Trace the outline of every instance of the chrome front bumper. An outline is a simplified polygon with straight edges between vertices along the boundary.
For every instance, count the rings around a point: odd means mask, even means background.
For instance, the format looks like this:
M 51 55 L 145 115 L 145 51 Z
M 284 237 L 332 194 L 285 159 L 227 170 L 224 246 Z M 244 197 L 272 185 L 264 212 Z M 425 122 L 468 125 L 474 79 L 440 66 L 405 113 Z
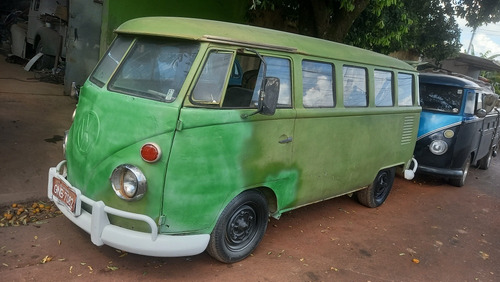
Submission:
M 107 206 L 101 201 L 95 201 L 81 194 L 80 190 L 72 186 L 66 179 L 66 174 L 65 167 L 66 161 L 62 161 L 55 167 L 49 168 L 48 189 L 48 196 L 67 218 L 91 235 L 91 241 L 98 246 L 107 245 L 128 252 L 143 255 L 162 257 L 174 257 L 195 255 L 203 252 L 209 243 L 210 234 L 184 235 L 170 235 L 158 234 L 158 227 L 155 221 L 151 218 L 145 215 L 123 211 Z M 76 213 L 71 212 L 59 199 L 54 196 L 52 191 L 54 178 L 58 179 L 73 190 L 77 195 L 78 199 Z M 151 232 L 149 233 L 136 231 L 113 225 L 109 222 L 108 214 L 110 214 L 124 218 L 141 221 L 146 223 L 150 226 Z M 92 207 L 92 212 L 90 213 L 81 208 L 81 202 L 85 203 Z

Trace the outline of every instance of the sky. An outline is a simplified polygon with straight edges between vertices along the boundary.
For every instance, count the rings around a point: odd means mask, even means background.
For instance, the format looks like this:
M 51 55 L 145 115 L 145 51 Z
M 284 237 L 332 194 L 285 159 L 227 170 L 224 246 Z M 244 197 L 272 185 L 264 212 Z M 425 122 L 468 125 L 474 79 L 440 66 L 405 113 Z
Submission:
M 489 56 L 500 54 L 500 22 L 495 24 L 490 24 L 482 26 L 477 29 L 473 39 L 472 43 L 474 50 L 474 55 L 479 56 L 486 53 L 486 52 L 490 51 Z M 457 19 L 459 26 L 461 29 L 461 44 L 463 45 L 461 48 L 461 52 L 466 53 L 469 47 L 472 35 L 472 29 L 466 26 L 466 21 L 461 18 Z M 500 57 L 496 57 L 495 60 L 500 61 Z

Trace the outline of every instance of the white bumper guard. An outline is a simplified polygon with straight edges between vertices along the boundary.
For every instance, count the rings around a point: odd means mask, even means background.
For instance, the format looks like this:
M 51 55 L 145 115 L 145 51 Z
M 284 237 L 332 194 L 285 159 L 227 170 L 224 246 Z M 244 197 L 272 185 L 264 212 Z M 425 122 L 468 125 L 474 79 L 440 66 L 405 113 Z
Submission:
M 72 186 L 66 179 L 66 161 L 62 161 L 57 166 L 49 169 L 48 186 L 48 196 L 56 205 L 67 218 L 91 235 L 91 241 L 98 246 L 107 245 L 128 252 L 143 255 L 162 257 L 174 257 L 195 255 L 203 252 L 209 243 L 210 234 L 186 235 L 168 235 L 158 234 L 158 227 L 153 219 L 145 215 L 128 212 L 106 206 L 103 201 L 95 201 L 81 194 L 80 190 Z M 75 213 L 71 212 L 58 198 L 53 195 L 53 186 L 54 178 L 58 179 L 73 190 L 77 194 L 76 209 Z M 151 229 L 150 233 L 136 231 L 123 228 L 110 223 L 107 214 L 140 221 L 147 223 Z M 92 207 L 92 214 L 86 211 L 81 208 L 81 201 Z

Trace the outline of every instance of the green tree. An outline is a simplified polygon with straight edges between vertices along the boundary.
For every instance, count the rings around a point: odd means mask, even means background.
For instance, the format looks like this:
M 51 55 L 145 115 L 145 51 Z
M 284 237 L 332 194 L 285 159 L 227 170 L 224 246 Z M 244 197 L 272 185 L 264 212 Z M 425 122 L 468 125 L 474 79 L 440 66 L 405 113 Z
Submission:
M 476 27 L 486 23 L 490 23 L 500 21 L 500 0 L 452 0 L 422 0 L 418 1 L 410 0 L 399 1 L 395 0 L 250 0 L 251 6 L 249 13 L 249 22 L 255 25 L 307 35 L 334 41 L 341 42 L 384 53 L 402 50 L 409 51 L 433 59 L 438 62 L 459 52 L 461 46 L 459 42 L 460 32 L 454 16 L 465 17 L 469 26 Z
M 459 52 L 461 45 L 459 41 L 460 31 L 455 19 L 453 6 L 448 2 L 443 2 L 439 0 L 416 1 L 404 0 L 397 4 L 384 8 L 378 13 L 374 13 L 375 9 L 367 8 L 354 24 L 345 41 L 346 43 L 383 53 L 388 53 L 400 50 L 408 51 L 416 55 L 434 59 L 438 63 L 442 60 L 450 57 Z
M 482 76 L 488 79 L 493 86 L 495 90 L 496 93 L 500 95 L 500 72 L 494 71 L 481 71 L 481 76 Z M 487 51 L 486 53 L 482 54 L 481 53 L 481 57 L 492 61 L 496 59 L 496 58 L 500 58 L 500 54 L 491 55 L 491 51 Z M 499 63 L 498 60 L 497 63 Z
M 395 4 L 398 0 L 294 0 L 252 0 L 249 15 L 249 20 L 251 24 L 281 30 L 289 31 L 333 41 L 342 42 L 355 21 L 368 6 L 372 2 L 372 8 L 379 12 L 384 8 Z
M 478 27 L 486 24 L 500 22 L 500 0 L 454 0 L 455 8 L 457 16 L 466 19 L 468 26 L 474 29 Z

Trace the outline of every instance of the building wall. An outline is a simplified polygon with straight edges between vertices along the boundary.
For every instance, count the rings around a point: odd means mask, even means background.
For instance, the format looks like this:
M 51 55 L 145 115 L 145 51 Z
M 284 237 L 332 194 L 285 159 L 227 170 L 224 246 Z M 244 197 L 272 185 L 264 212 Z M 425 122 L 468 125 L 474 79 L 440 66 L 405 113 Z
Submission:
M 71 88 L 71 83 L 74 82 L 78 85 L 82 85 L 97 63 L 100 56 L 100 42 L 103 4 L 90 0 L 69 0 L 68 29 L 66 39 L 66 63 L 64 83 L 64 94 L 69 95 Z
M 149 16 L 171 16 L 200 18 L 231 22 L 240 23 L 245 22 L 245 16 L 251 1 L 219 0 L 140 0 L 69 0 L 69 25 L 66 45 L 67 51 L 65 77 L 65 94 L 69 95 L 71 88 L 71 83 L 74 82 L 78 85 L 82 85 L 89 75 L 114 38 L 114 30 L 122 23 L 133 18 Z
M 220 0 L 181 0 L 144 0 L 140 1 L 134 0 L 105 0 L 104 5 L 101 44 L 101 56 L 114 38 L 113 30 L 127 20 L 139 17 L 152 16 L 170 16 L 200 18 L 239 23 L 243 23 L 250 1 Z

